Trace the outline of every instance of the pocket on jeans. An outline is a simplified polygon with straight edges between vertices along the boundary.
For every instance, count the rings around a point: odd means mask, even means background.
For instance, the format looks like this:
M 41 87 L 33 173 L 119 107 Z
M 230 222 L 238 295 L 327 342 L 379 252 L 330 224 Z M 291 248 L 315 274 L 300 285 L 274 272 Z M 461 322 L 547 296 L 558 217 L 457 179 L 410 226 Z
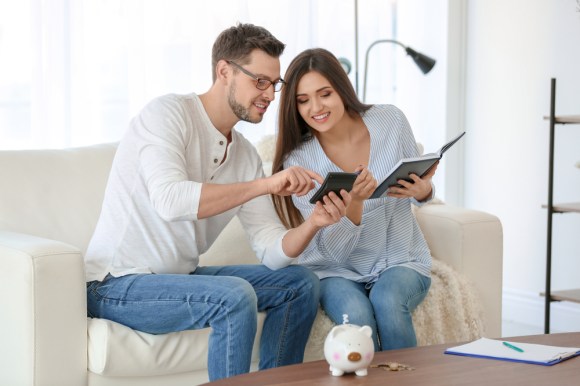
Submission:
M 107 284 L 112 275 L 108 274 L 107 275 L 102 281 L 94 281 L 87 283 L 87 291 L 89 292 L 98 299 L 106 297 L 107 294 L 109 290 L 109 286 L 107 286 Z
M 92 314 L 89 309 L 90 300 L 88 298 L 89 293 L 94 292 L 92 288 L 100 282 L 97 281 L 86 282 L 87 298 L 87 317 L 94 318 L 95 318 L 95 315 Z

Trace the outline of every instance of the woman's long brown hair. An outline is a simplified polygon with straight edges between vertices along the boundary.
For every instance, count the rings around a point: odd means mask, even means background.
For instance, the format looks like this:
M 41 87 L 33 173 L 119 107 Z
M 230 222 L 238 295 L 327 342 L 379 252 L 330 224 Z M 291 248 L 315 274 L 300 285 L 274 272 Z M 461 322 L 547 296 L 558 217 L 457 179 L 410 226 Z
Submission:
M 361 103 L 346 73 L 337 58 L 330 51 L 320 48 L 306 49 L 292 60 L 284 77 L 285 85 L 281 92 L 276 147 L 272 168 L 273 174 L 283 170 L 283 164 L 289 154 L 304 142 L 311 140 L 313 135 L 311 129 L 302 118 L 298 112 L 296 96 L 298 83 L 303 76 L 312 71 L 317 72 L 327 79 L 340 97 L 348 114 L 354 116 L 362 114 L 372 106 Z M 272 195 L 273 202 L 278 216 L 287 228 L 294 228 L 301 224 L 304 220 L 299 210 L 294 206 L 291 196 L 284 196 Z

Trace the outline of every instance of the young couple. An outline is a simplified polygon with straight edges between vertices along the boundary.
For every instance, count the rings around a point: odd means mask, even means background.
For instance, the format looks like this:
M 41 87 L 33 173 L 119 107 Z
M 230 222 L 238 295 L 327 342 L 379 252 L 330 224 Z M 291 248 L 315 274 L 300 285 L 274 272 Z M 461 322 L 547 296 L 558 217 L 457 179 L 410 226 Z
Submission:
M 326 312 L 335 323 L 342 323 L 342 314 L 348 314 L 350 323 L 372 326 L 377 350 L 416 345 L 411 313 L 427 293 L 430 283 L 430 253 L 411 211 L 411 204 L 427 200 L 433 195 L 432 174 L 392 190 L 389 197 L 367 201 L 379 178 L 400 158 L 417 155 L 414 137 L 404 115 L 395 107 L 361 105 L 335 56 L 324 50 L 307 50 L 294 59 L 282 81 L 279 58 L 285 46 L 264 28 L 242 23 L 220 33 L 212 49 L 213 86 L 204 94 L 166 95 L 153 100 L 134 118 L 119 145 L 108 182 L 101 214 L 86 255 L 88 315 L 109 319 L 141 331 L 156 334 L 211 327 L 208 364 L 210 381 L 249 371 L 258 311 L 267 312 L 260 345 L 260 369 L 300 363 L 320 299 Z M 238 216 L 262 265 L 198 266 L 199 255 L 205 252 L 232 218 Z M 276 159 L 272 176 L 265 178 L 257 151 L 233 126 L 241 120 L 258 124 L 279 90 L 282 95 Z M 352 192 L 331 193 L 315 205 L 307 203 L 317 182 L 321 183 L 327 171 L 361 171 Z

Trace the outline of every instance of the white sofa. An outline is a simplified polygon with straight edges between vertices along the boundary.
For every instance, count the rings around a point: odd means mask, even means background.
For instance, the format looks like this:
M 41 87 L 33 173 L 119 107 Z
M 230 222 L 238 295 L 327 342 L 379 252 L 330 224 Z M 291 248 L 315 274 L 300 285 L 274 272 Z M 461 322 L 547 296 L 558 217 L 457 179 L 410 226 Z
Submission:
M 87 245 L 97 219 L 109 170 L 116 148 L 115 144 L 103 144 L 89 147 L 59 150 L 0 151 L 0 343 L 0 385 L 72 386 L 91 385 L 193 385 L 207 381 L 207 341 L 209 329 L 154 336 L 138 332 L 106 320 L 87 318 L 84 272 L 82 254 Z M 434 279 L 430 294 L 413 315 L 420 344 L 465 340 L 484 334 L 491 337 L 501 336 L 502 232 L 500 221 L 493 215 L 443 204 L 423 206 L 416 214 L 434 257 Z M 238 221 L 233 221 L 202 260 L 202 264 L 257 263 Z M 316 320 L 307 349 L 306 360 L 323 359 L 321 343 L 332 325 L 321 310 Z

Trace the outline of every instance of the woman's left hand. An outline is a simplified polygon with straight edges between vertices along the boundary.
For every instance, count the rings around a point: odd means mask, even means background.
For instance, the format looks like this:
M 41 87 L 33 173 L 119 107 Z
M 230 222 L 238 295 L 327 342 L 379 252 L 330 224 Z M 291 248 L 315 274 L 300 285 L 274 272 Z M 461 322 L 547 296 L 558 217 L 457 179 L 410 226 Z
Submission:
M 439 161 L 433 165 L 433 167 L 425 176 L 421 178 L 415 174 L 409 174 L 413 182 L 409 182 L 404 180 L 397 180 L 398 184 L 402 187 L 394 186 L 388 188 L 387 196 L 397 198 L 414 198 L 420 202 L 428 199 L 432 193 L 432 178 L 437 168 Z
M 377 182 L 368 168 L 363 166 L 360 166 L 354 171 L 359 173 L 356 179 L 350 194 L 352 198 L 352 201 L 357 201 L 361 202 L 369 198 L 375 190 L 377 186 Z

